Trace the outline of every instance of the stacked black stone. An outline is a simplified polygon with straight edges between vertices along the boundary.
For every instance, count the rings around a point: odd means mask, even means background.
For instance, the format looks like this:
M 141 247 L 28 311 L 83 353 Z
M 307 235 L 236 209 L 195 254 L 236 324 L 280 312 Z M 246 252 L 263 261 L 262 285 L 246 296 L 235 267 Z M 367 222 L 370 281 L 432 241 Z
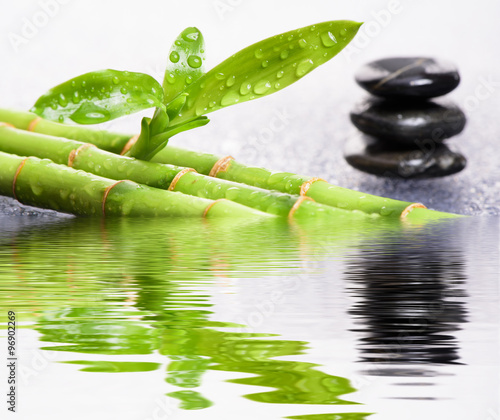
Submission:
M 394 176 L 402 178 L 424 178 L 439 177 L 454 174 L 465 168 L 466 160 L 464 156 L 450 150 L 442 141 L 458 134 L 465 128 L 466 116 L 459 107 L 450 101 L 431 99 L 447 94 L 458 86 L 460 78 L 456 67 L 446 62 L 428 58 L 388 58 L 369 63 L 361 68 L 355 76 L 356 82 L 374 96 L 367 99 L 357 105 L 350 115 L 352 123 L 360 130 L 346 145 L 345 158 L 350 165 L 362 171 L 381 176 Z

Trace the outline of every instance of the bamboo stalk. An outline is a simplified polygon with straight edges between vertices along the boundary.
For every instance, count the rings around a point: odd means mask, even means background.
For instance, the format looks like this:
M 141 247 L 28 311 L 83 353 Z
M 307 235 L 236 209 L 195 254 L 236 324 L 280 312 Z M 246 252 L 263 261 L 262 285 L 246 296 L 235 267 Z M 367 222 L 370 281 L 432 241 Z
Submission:
M 233 216 L 249 218 L 254 217 L 269 217 L 269 215 L 227 200 L 219 200 L 215 201 L 186 195 L 181 193 L 166 191 L 142 185 L 129 181 L 117 181 L 101 177 L 79 170 L 56 164 L 49 160 L 32 157 L 22 157 L 0 152 L 0 194 L 12 197 L 24 204 L 85 216 L 129 216 L 156 217 L 160 216 L 181 217 L 208 217 Z
M 247 185 L 203 175 L 189 168 L 143 161 L 115 154 L 101 150 L 88 143 L 35 133 L 31 133 L 3 125 L 0 129 L 0 150 L 10 153 L 49 159 L 59 164 L 66 164 L 74 168 L 115 180 L 127 179 L 156 188 L 167 189 L 213 200 L 227 199 L 255 209 L 279 216 L 302 217 L 336 217 L 367 218 L 365 213 L 354 211 L 348 211 L 316 203 L 298 196 L 265 190 Z
M 358 210 L 365 213 L 378 215 L 391 218 L 402 218 L 414 221 L 424 221 L 437 219 L 459 217 L 458 215 L 430 210 L 416 204 L 368 194 L 336 186 L 309 176 L 302 176 L 285 172 L 274 172 L 261 168 L 247 166 L 231 159 L 222 170 L 216 174 L 217 178 L 233 181 L 265 189 L 269 189 L 290 194 L 302 194 L 313 199 L 319 203 L 345 210 Z M 57 135 L 94 144 L 103 149 L 115 153 L 120 153 L 133 135 L 115 134 L 104 131 L 95 132 L 86 128 L 69 126 L 44 120 L 40 120 L 33 129 L 41 133 Z M 170 146 L 167 146 L 151 160 L 157 163 L 164 163 L 192 168 L 201 174 L 208 175 L 222 157 L 211 154 L 191 151 Z M 10 123 L 21 129 L 26 129 L 39 117 L 32 113 L 0 109 L 0 120 Z

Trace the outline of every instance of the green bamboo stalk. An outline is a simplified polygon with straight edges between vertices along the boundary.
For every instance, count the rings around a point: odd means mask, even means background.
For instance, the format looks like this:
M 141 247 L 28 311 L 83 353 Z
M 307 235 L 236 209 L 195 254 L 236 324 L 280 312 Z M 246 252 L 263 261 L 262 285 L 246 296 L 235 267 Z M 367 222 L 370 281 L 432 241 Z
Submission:
M 128 181 L 119 182 L 54 163 L 50 160 L 33 157 L 27 158 L 0 152 L 0 194 L 16 198 L 20 203 L 85 216 L 120 216 L 151 217 L 155 216 L 204 217 L 236 216 L 241 217 L 265 217 L 269 215 L 227 200 L 214 201 L 182 194 L 153 188 Z
M 320 204 L 307 200 L 298 202 L 299 196 L 265 190 L 247 185 L 207 176 L 193 172 L 182 172 L 186 168 L 170 165 L 143 161 L 107 152 L 78 141 L 35 133 L 31 133 L 2 125 L 0 129 L 0 151 L 20 155 L 29 155 L 49 159 L 59 164 L 70 164 L 74 168 L 115 180 L 126 179 L 155 188 L 168 189 L 173 181 L 177 182 L 172 190 L 195 196 L 214 200 L 227 199 L 255 209 L 279 216 L 287 216 L 291 214 L 296 218 L 307 217 L 334 217 L 366 218 L 367 214 L 357 211 L 348 211 Z M 175 178 L 179 174 L 180 178 Z
M 357 210 L 370 214 L 377 214 L 384 217 L 399 218 L 412 203 L 368 194 L 336 186 L 323 181 L 317 181 L 312 183 L 307 191 L 306 195 L 319 203 L 333 207 L 348 210 Z M 265 189 L 270 189 L 290 194 L 299 194 L 303 184 L 314 179 L 313 177 L 284 172 L 273 172 L 263 168 L 251 167 L 232 160 L 226 169 L 217 173 L 217 178 L 246 184 Z M 92 143 L 105 150 L 115 153 L 120 153 L 125 145 L 133 136 L 122 134 L 115 134 L 103 131 L 96 136 L 94 131 L 80 127 L 74 127 L 43 120 L 40 120 L 35 127 L 35 131 Z M 204 153 L 191 151 L 170 146 L 167 146 L 151 160 L 157 163 L 164 163 L 192 168 L 201 174 L 208 175 L 220 156 Z M 32 113 L 0 109 L 0 120 L 10 123 L 21 129 L 26 129 L 34 119 L 39 117 Z M 420 208 L 413 208 L 406 216 L 406 220 L 419 221 L 436 220 L 446 218 L 460 217 L 458 215 Z

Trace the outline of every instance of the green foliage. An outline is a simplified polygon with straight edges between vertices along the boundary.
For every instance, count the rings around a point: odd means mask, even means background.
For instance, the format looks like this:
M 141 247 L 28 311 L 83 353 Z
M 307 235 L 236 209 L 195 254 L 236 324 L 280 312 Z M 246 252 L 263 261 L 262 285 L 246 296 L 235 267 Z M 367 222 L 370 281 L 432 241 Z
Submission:
M 292 84 L 317 67 L 334 57 L 354 38 L 361 24 L 356 22 L 341 20 L 320 23 L 277 35 L 254 44 L 233 55 L 204 75 L 203 66 L 205 46 L 201 32 L 195 27 L 186 28 L 177 38 L 171 48 L 162 86 L 150 76 L 140 73 L 105 70 L 84 74 L 55 87 L 39 98 L 32 110 L 43 118 L 61 122 L 73 121 L 79 124 L 93 124 L 103 122 L 156 106 L 154 117 L 142 119 L 140 138 L 127 155 L 148 161 L 165 146 L 174 134 L 204 125 L 209 122 L 203 115 L 222 108 L 266 96 Z
M 163 89 L 156 80 L 147 74 L 113 70 L 102 70 L 84 74 L 69 80 L 51 89 L 38 99 L 31 111 L 46 119 L 61 122 L 68 122 L 68 119 L 79 124 L 97 124 L 153 107 L 163 107 Z
M 204 39 L 200 31 L 196 28 L 192 27 L 188 27 L 179 35 L 173 44 L 169 53 L 168 63 L 166 67 L 163 84 L 164 94 L 164 103 L 166 104 L 170 102 L 191 84 L 204 74 L 203 63 L 205 60 L 205 52 Z

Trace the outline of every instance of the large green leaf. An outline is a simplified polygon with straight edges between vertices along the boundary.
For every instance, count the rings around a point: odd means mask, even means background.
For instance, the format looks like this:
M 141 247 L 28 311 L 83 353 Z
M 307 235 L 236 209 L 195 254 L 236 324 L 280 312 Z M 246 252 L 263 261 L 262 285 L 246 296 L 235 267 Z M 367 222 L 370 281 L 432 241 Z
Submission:
M 164 104 L 169 103 L 187 87 L 201 77 L 204 73 L 205 49 L 203 36 L 197 28 L 193 27 L 187 27 L 177 38 L 171 48 L 163 82 L 164 96 Z
M 159 83 L 149 75 L 125 71 L 109 70 L 102 70 L 84 74 L 63 83 L 53 88 L 38 99 L 31 111 L 46 119 L 66 123 L 68 119 L 80 124 L 96 124 L 153 107 L 163 107 L 163 90 Z
M 325 22 L 277 35 L 254 44 L 238 52 L 208 72 L 186 88 L 184 92 L 189 94 L 186 104 L 176 118 L 181 121 L 205 114 L 232 105 L 268 95 L 284 88 L 295 82 L 314 69 L 332 58 L 342 50 L 355 36 L 362 23 L 342 20 Z

